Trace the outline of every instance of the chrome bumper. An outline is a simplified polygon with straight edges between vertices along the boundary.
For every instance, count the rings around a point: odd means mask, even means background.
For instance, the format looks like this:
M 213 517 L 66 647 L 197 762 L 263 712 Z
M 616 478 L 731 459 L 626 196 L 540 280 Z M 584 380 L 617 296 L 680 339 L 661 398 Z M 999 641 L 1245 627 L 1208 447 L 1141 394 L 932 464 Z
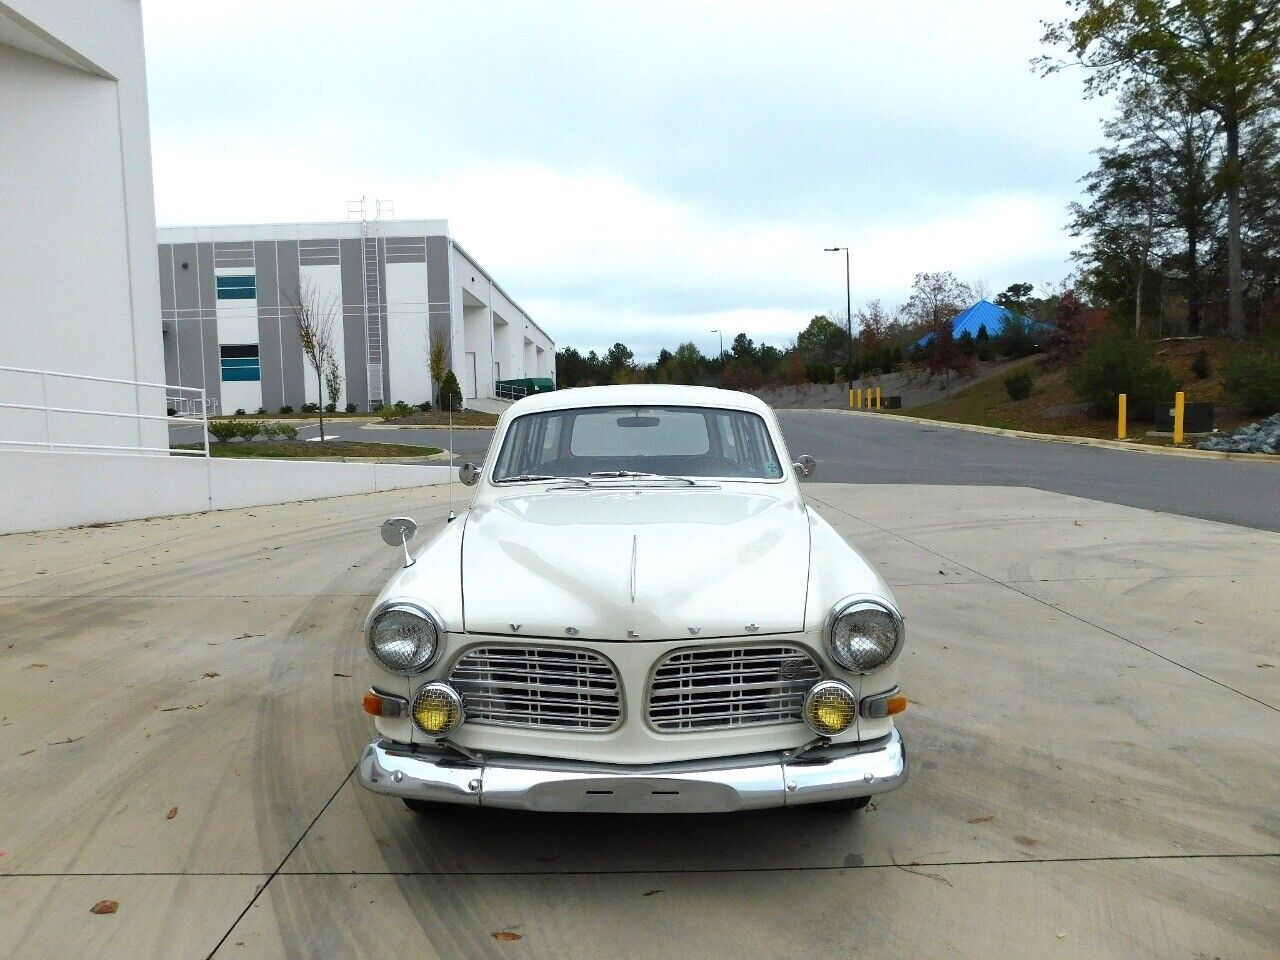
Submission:
M 906 749 L 896 729 L 888 737 L 867 743 L 811 751 L 798 758 L 772 754 L 707 761 L 634 767 L 565 762 L 536 758 L 492 757 L 476 760 L 378 739 L 366 746 L 357 769 L 358 782 L 374 792 L 428 801 L 551 812 L 674 813 L 720 812 L 786 806 L 859 797 L 893 790 L 907 781 Z

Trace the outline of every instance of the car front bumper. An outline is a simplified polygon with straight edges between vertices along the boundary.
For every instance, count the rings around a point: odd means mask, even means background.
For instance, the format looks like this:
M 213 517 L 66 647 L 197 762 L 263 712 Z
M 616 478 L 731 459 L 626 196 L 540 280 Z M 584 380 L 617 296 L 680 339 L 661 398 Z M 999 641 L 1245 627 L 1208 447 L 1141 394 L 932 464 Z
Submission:
M 453 754 L 375 738 L 365 749 L 356 770 L 360 784 L 374 792 L 427 801 L 550 812 L 676 813 L 723 812 L 786 806 L 855 798 L 894 790 L 907 780 L 906 748 L 896 729 L 880 740 L 812 750 L 798 757 L 778 753 L 703 761 L 633 767 L 506 756 L 489 756 L 474 760 Z

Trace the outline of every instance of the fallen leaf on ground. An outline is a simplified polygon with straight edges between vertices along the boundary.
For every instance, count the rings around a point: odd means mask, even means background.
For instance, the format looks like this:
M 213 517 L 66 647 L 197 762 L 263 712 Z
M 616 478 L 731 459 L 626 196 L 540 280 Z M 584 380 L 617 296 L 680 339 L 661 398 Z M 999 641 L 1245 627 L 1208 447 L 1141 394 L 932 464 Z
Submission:
M 661 889 L 652 889 L 645 892 L 643 896 L 647 897 L 663 893 L 665 891 Z
M 208 671 L 202 674 L 203 678 L 216 678 L 220 676 L 220 673 L 216 671 Z
M 492 933 L 492 937 L 496 940 L 504 942 L 513 942 L 522 939 L 522 935 L 513 931 L 507 930 L 503 930 Z
M 238 640 L 265 636 L 262 634 L 257 634 L 245 633 L 233 638 L 233 639 Z
M 1033 846 L 1037 845 L 1038 841 L 1031 837 L 1023 835 L 1015 835 L 1014 839 L 1018 843 L 1024 846 Z
M 347 678 L 351 678 L 352 676 L 351 674 L 337 672 L 333 673 L 333 677 Z
M 181 709 L 180 707 L 172 707 L 160 708 L 160 712 L 172 712 Z
M 31 749 L 23 752 L 19 756 L 25 756 L 35 752 L 35 748 Z
M 1274 668 L 1274 664 L 1264 662 L 1257 664 L 1258 668 Z
M 38 662 L 30 664 L 30 668 L 47 668 L 49 664 L 45 663 Z
M 967 822 L 970 824 L 975 824 L 989 822 L 995 818 L 991 815 L 984 815 L 982 816 L 978 816 L 970 817 Z
M 92 913 L 100 915 L 113 914 L 118 910 L 119 902 L 112 900 L 101 900 L 94 905 L 91 909 Z
M 170 820 L 174 819 L 178 813 L 178 808 L 179 807 L 175 806 L 170 809 L 166 815 L 165 819 Z

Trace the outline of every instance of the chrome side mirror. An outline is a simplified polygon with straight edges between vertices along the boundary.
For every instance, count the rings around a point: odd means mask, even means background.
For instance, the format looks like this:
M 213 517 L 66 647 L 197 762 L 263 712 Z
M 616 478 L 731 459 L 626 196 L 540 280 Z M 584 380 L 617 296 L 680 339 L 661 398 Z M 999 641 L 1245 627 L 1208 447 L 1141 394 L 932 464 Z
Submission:
M 459 467 L 458 476 L 461 483 L 468 486 L 472 486 L 477 484 L 480 478 L 480 468 L 476 464 L 469 462 L 465 462 Z
M 399 546 L 403 548 L 406 568 L 415 563 L 408 550 L 407 544 L 416 535 L 418 528 L 416 523 L 413 519 L 405 517 L 394 517 L 386 520 L 381 524 L 380 533 L 385 543 L 391 546 Z
M 803 478 L 811 477 L 816 469 L 817 463 L 814 457 L 807 455 L 803 455 L 792 465 L 798 477 Z

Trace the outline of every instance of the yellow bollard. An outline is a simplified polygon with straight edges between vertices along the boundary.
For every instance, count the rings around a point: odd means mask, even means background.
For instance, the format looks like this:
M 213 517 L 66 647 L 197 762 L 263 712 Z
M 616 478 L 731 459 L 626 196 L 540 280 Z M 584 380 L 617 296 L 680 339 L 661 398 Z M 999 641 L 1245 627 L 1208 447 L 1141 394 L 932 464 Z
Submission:
M 1184 412 L 1185 400 L 1185 396 L 1184 392 L 1180 391 L 1175 394 L 1174 421 L 1174 445 L 1181 445 L 1183 442 Z
M 856 391 L 856 408 L 861 410 L 862 406 L 862 388 L 858 387 Z
M 881 389 L 878 385 L 875 389 L 876 391 L 876 409 L 879 410 L 882 408 L 882 402 Z
M 855 391 L 851 388 L 848 392 L 848 398 L 849 408 L 852 409 L 854 408 Z
M 1118 395 L 1118 411 L 1117 438 L 1121 440 L 1127 439 L 1127 394 L 1123 393 Z

